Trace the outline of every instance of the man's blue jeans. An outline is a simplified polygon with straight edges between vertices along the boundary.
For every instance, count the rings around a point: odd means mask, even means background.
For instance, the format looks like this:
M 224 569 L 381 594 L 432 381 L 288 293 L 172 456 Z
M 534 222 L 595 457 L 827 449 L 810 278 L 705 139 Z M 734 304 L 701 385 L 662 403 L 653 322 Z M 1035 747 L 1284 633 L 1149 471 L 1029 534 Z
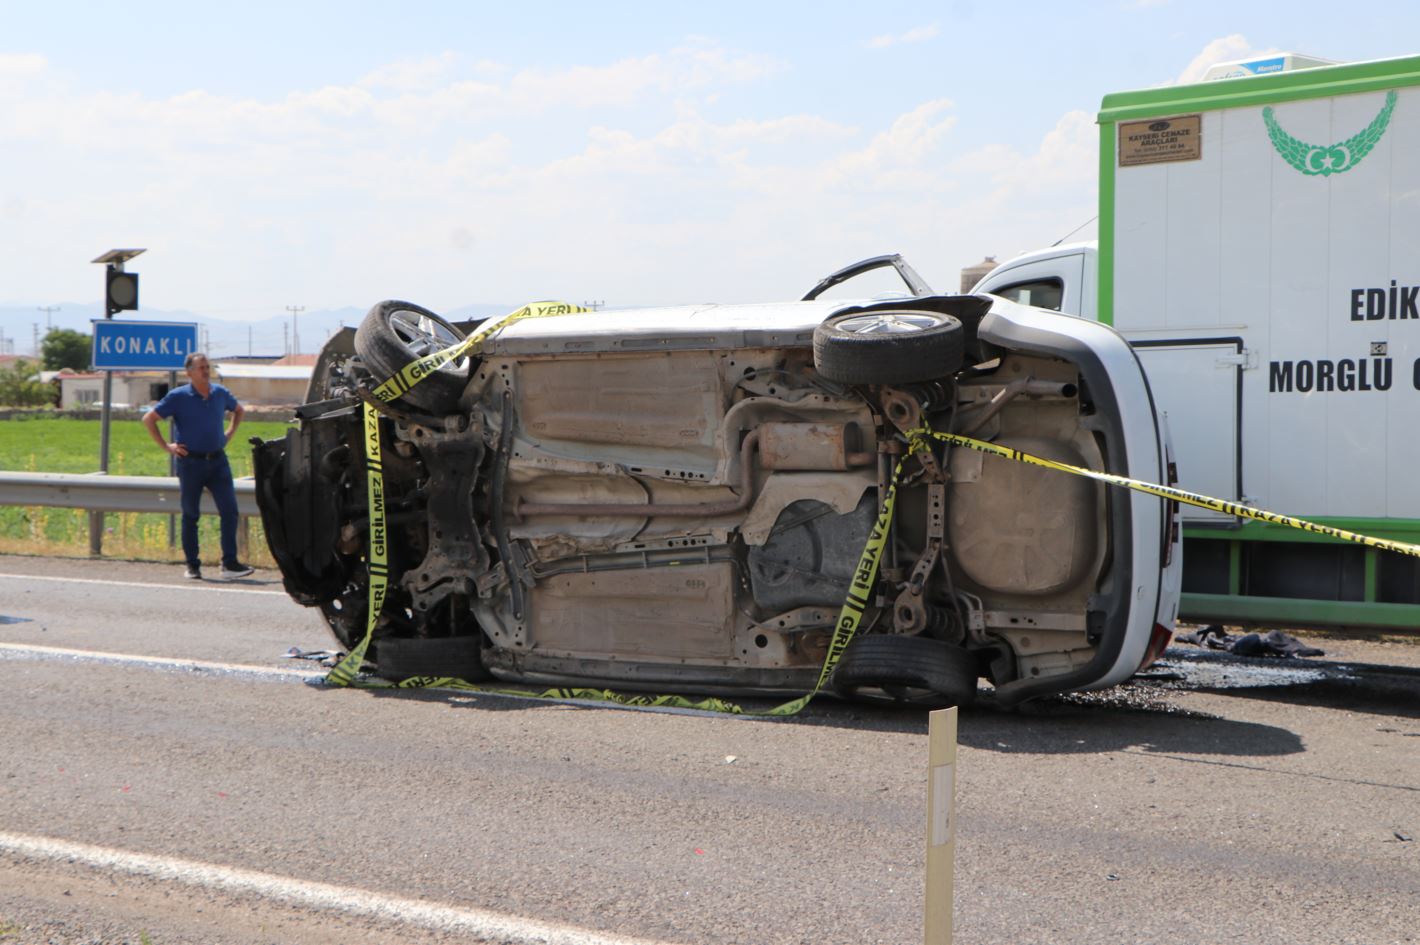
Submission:
M 191 566 L 199 566 L 198 522 L 202 491 L 210 490 L 220 518 L 220 540 L 223 566 L 237 562 L 236 531 L 239 516 L 232 475 L 227 457 L 223 454 L 211 459 L 203 459 L 190 456 L 177 458 L 176 465 L 180 488 L 180 501 L 182 513 L 181 541 L 187 563 Z

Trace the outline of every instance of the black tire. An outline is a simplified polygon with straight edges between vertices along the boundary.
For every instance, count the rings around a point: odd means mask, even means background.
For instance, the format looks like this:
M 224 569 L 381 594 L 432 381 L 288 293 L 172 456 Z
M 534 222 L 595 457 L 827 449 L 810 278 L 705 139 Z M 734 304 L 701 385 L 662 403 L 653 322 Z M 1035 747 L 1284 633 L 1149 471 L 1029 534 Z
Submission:
M 813 343 L 815 368 L 825 379 L 848 384 L 900 384 L 931 380 L 955 373 L 963 364 L 965 335 L 962 324 L 955 316 L 928 310 L 850 311 L 829 317 L 816 328 Z
M 378 640 L 378 653 L 375 661 L 377 676 L 397 681 L 416 676 L 451 677 L 473 682 L 492 679 L 482 661 L 482 639 L 480 635 L 436 638 L 383 637 Z
M 931 638 L 894 635 L 870 635 L 855 639 L 843 654 L 830 682 L 836 693 L 846 698 L 876 699 L 916 705 L 968 706 L 976 699 L 978 670 L 974 656 L 964 648 Z
M 438 315 L 417 305 L 400 300 L 388 300 L 375 304 L 355 333 L 354 346 L 357 353 L 374 376 L 377 384 L 382 383 L 416 360 L 452 345 L 464 338 L 463 332 Z M 454 409 L 469 377 L 471 357 L 464 356 L 441 367 L 422 378 L 397 398 L 409 407 L 436 415 L 448 413 Z

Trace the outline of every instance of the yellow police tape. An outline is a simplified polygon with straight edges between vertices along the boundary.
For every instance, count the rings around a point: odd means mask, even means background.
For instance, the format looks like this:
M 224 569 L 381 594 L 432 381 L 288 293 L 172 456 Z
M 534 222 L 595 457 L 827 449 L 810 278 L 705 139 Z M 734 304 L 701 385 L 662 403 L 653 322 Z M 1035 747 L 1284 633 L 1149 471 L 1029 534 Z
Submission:
M 374 396 L 385 404 L 395 400 L 428 375 L 446 364 L 457 360 L 479 347 L 486 338 L 512 323 L 526 319 L 588 312 L 586 308 L 556 301 L 543 301 L 528 304 L 501 319 L 490 319 L 486 327 L 455 344 L 410 363 L 375 389 Z
M 1159 485 L 1037 457 L 1022 451 L 959 435 L 937 432 L 925 427 L 909 433 L 909 439 L 931 438 L 1026 464 L 1078 475 L 1189 505 L 1250 519 L 1284 526 L 1384 550 L 1420 557 L 1420 545 L 1368 536 L 1290 516 L 1258 509 L 1172 487 Z
M 364 405 L 370 537 L 368 560 L 369 584 L 367 624 L 363 638 L 326 676 L 327 685 L 372 688 L 444 688 L 540 699 L 581 700 L 639 708 L 663 708 L 754 716 L 794 716 L 822 690 L 857 631 L 872 595 L 894 508 L 899 480 L 907 457 L 929 448 L 928 439 L 945 442 L 1017 462 L 1080 476 L 1194 506 L 1323 535 L 1420 558 L 1420 545 L 1367 536 L 1178 489 L 1062 463 L 962 435 L 937 432 L 926 426 L 908 432 L 909 449 L 896 464 L 872 531 L 862 552 L 814 688 L 807 694 L 770 709 L 757 711 L 714 697 L 695 700 L 675 695 L 638 695 L 593 688 L 556 688 L 533 690 L 476 684 L 452 677 L 411 677 L 397 682 L 359 676 L 387 591 L 389 570 L 378 411 L 368 403 Z M 537 302 L 525 306 L 450 347 L 415 361 L 377 387 L 373 395 L 382 402 L 393 401 L 435 370 L 477 349 L 485 339 L 505 326 L 524 319 L 579 313 L 589 310 L 561 302 Z

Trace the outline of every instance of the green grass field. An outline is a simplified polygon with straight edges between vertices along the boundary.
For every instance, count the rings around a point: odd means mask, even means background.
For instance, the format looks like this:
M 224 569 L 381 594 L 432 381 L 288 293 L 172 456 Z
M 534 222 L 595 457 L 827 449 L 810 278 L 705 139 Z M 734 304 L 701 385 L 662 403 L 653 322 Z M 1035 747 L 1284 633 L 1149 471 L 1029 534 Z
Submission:
M 96 472 L 99 465 L 100 424 L 99 420 L 42 417 L 0 420 L 0 470 L 78 473 Z M 88 555 L 88 518 L 85 510 L 0 506 L 0 552 L 29 554 Z M 168 515 L 109 512 L 105 517 L 104 555 L 145 560 L 181 561 L 181 551 L 168 545 Z M 169 476 L 167 455 L 153 443 L 142 424 L 135 420 L 116 420 L 111 423 L 109 473 L 115 475 Z M 248 421 L 241 425 L 228 452 L 234 476 L 239 478 L 251 475 L 251 455 L 246 441 L 253 436 L 269 439 L 282 436 L 286 423 Z M 199 524 L 203 560 L 213 564 L 219 556 L 217 517 L 205 514 Z M 251 521 L 248 556 L 255 565 L 272 564 L 258 520 Z

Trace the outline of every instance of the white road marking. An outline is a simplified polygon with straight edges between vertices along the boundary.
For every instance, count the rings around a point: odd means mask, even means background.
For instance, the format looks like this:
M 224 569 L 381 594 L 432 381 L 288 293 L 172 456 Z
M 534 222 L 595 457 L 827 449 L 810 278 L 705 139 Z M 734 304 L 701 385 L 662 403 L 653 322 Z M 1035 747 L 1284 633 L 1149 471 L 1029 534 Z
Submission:
M 252 674 L 318 678 L 326 676 L 326 670 L 311 670 L 188 659 L 181 659 L 127 654 L 71 648 L 9 643 L 0 643 L 0 653 L 34 654 L 44 656 L 57 656 L 97 662 L 135 663 L 182 669 L 199 669 Z
M 523 945 L 657 945 L 648 940 L 615 937 L 573 926 L 546 924 L 488 911 L 440 905 L 353 888 L 175 858 L 154 856 L 42 837 L 0 832 L 0 851 L 27 858 L 64 863 L 78 862 L 89 867 L 228 893 L 255 895 L 293 905 L 407 924 L 441 932 L 457 932 L 476 936 L 481 940 Z
M 81 661 L 144 665 L 160 668 L 197 669 L 252 675 L 298 678 L 306 680 L 324 679 L 328 673 L 326 669 L 312 670 L 126 654 L 112 652 L 14 643 L 0 643 L 0 660 L 7 654 L 15 654 L 19 658 L 29 655 L 40 657 L 61 657 Z M 471 697 L 526 701 L 530 699 L 539 703 L 657 714 L 670 714 L 748 722 L 775 721 L 772 717 L 747 714 L 729 714 L 707 710 L 662 706 L 631 706 L 600 700 L 573 697 L 533 696 L 504 692 L 441 687 L 422 687 L 408 690 L 381 689 L 386 692 L 398 691 L 447 693 L 456 698 Z M 546 691 L 547 686 L 527 686 L 530 692 Z M 518 683 L 507 683 L 510 687 L 521 688 Z M 362 687 L 354 686 L 351 691 L 363 691 Z
M 287 597 L 285 591 L 275 591 L 225 587 L 215 587 L 208 581 L 194 581 L 179 585 L 165 584 L 149 584 L 141 582 L 99 579 L 94 579 L 7 573 L 0 573 L 0 579 L 10 579 L 30 581 L 44 581 L 129 587 L 138 587 L 173 590 L 194 590 L 208 592 L 269 595 Z

